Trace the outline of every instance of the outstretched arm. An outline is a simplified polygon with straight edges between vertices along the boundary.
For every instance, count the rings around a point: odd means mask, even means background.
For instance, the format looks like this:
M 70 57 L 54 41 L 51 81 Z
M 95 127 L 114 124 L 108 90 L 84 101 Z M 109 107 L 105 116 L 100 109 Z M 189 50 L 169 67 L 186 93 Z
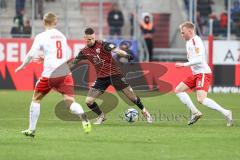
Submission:
M 23 62 L 19 67 L 15 69 L 15 72 L 17 72 L 23 69 L 24 69 L 24 67 L 28 65 L 32 60 L 34 58 L 34 54 L 35 54 L 40 50 L 41 38 L 40 40 L 38 36 L 36 36 L 34 40 L 33 44 L 30 50 L 27 54 Z
M 24 67 L 28 65 L 31 61 L 33 58 L 34 57 L 30 54 L 27 54 L 23 62 L 19 67 L 15 69 L 15 72 L 17 72 L 23 69 L 24 69 Z

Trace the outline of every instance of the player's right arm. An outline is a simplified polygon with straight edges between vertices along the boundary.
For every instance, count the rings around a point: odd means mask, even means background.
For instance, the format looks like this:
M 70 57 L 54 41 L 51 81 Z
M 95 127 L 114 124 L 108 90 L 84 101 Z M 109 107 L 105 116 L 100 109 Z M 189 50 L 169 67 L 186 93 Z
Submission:
M 15 72 L 17 72 L 23 69 L 24 69 L 24 67 L 28 65 L 33 59 L 35 53 L 37 53 L 40 49 L 40 44 L 38 36 L 35 37 L 37 38 L 35 38 L 32 46 L 30 50 L 27 54 L 23 62 L 20 66 L 15 69 Z
M 203 63 L 202 62 L 202 56 L 200 55 L 198 55 L 194 57 L 191 59 L 192 60 L 184 63 L 179 62 L 181 63 L 176 63 L 175 65 L 177 68 L 182 67 L 188 67 L 193 66 L 199 64 Z
M 202 40 L 199 38 L 192 42 L 190 43 L 193 43 L 194 52 L 193 50 L 192 52 L 191 56 L 192 55 L 188 62 L 182 63 L 176 63 L 175 66 L 179 68 L 180 67 L 188 67 L 200 64 L 202 63 L 204 51 L 205 50 Z M 187 49 L 190 46 L 186 46 Z
M 193 66 L 199 64 L 201 64 L 203 60 L 203 56 L 205 53 L 205 48 L 203 42 L 200 38 L 194 38 L 193 40 L 192 38 L 192 43 L 194 48 L 192 56 L 190 60 L 189 61 L 189 62 L 184 63 L 184 66 Z
M 69 67 L 69 68 L 71 71 L 74 70 L 78 63 L 82 60 L 86 59 L 87 58 L 83 55 L 82 50 L 81 50 L 75 58 L 68 61 L 67 64 Z
M 19 67 L 15 69 L 15 72 L 17 72 L 23 69 L 24 69 L 24 67 L 30 63 L 33 58 L 34 57 L 29 54 L 27 54 L 23 62 Z

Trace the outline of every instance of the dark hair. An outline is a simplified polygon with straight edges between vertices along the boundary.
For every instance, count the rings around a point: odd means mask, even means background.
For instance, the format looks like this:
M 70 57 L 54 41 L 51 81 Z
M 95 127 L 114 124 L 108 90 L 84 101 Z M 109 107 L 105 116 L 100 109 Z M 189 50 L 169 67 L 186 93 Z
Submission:
M 85 30 L 85 34 L 89 35 L 94 34 L 94 30 L 91 28 L 86 28 Z

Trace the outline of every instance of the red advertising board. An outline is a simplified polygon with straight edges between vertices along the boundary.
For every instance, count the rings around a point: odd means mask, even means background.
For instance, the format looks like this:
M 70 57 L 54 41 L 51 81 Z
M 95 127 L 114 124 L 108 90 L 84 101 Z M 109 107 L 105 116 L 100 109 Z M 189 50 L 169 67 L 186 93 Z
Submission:
M 33 90 L 34 84 L 41 74 L 42 70 L 42 64 L 33 63 L 29 64 L 24 70 L 17 73 L 14 72 L 17 66 L 19 66 L 24 59 L 25 56 L 29 50 L 33 41 L 32 39 L 0 39 L 0 81 L 1 83 L 0 88 L 5 89 L 9 88 L 19 90 Z M 161 84 L 163 87 L 166 83 L 170 84 L 172 89 L 182 80 L 191 73 L 190 68 L 185 68 L 179 69 L 175 68 L 174 63 L 140 63 L 139 65 L 140 69 L 149 74 L 144 74 L 144 78 L 149 85 L 152 85 L 152 83 L 155 83 L 161 87 Z M 73 57 L 75 56 L 84 45 L 84 41 L 80 40 L 68 40 L 69 50 L 71 52 Z M 96 76 L 89 75 L 89 82 L 93 82 L 95 77 Z M 93 73 L 92 71 L 88 73 Z

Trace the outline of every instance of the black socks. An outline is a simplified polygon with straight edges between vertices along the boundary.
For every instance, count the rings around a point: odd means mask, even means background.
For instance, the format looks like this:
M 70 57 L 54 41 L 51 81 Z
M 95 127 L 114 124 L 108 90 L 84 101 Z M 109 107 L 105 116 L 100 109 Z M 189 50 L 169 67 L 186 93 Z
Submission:
M 102 114 L 102 112 L 99 107 L 97 103 L 95 101 L 94 103 L 90 105 L 91 104 L 87 104 L 88 107 L 94 112 L 98 115 Z
M 141 101 L 139 97 L 136 97 L 138 98 L 134 101 L 132 102 L 135 104 L 142 110 L 143 110 L 144 106 Z

